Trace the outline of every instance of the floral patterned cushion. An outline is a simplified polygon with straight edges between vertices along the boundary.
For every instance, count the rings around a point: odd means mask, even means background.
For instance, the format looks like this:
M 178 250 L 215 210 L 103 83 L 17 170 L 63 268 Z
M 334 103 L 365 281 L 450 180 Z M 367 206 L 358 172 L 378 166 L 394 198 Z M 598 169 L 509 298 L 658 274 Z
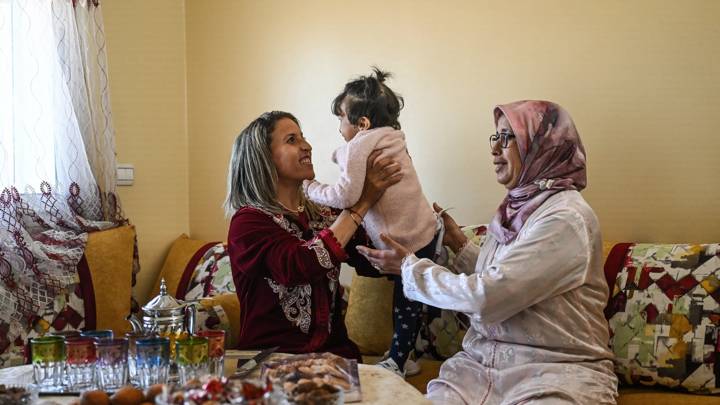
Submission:
M 199 329 L 220 329 L 225 330 L 228 337 L 225 344 L 230 347 L 235 336 L 228 313 L 221 304 L 222 300 L 209 300 L 204 298 L 218 297 L 225 294 L 235 294 L 235 288 L 232 275 L 229 258 L 226 247 L 223 243 L 218 243 L 209 247 L 205 247 L 205 251 L 194 266 L 189 268 L 193 271 L 189 276 L 189 281 L 184 293 L 184 300 L 202 300 L 202 304 L 197 313 L 197 324 Z M 184 280 L 187 275 L 183 275 Z M 239 320 L 239 314 L 231 314 L 237 315 Z
M 185 294 L 185 299 L 196 299 L 213 296 L 228 292 L 235 293 L 235 288 L 233 280 L 229 257 L 225 245 L 220 242 L 207 250 L 195 267 Z
M 611 332 L 611 345 L 616 356 L 616 372 L 623 382 L 630 384 L 659 385 L 699 393 L 720 393 L 720 244 L 686 245 L 635 244 L 629 246 L 623 262 L 619 263 L 617 275 L 611 282 L 611 297 L 606 312 Z

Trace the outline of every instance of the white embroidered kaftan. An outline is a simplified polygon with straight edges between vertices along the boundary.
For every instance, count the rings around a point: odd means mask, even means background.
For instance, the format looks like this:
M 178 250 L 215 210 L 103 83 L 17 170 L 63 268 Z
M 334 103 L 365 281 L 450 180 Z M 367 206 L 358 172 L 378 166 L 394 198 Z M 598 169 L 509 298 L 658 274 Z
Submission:
M 439 377 L 428 384 L 428 397 L 437 404 L 508 404 L 541 403 L 615 404 L 617 380 L 613 372 L 612 353 L 608 348 L 609 332 L 603 312 L 609 294 L 602 268 L 602 242 L 596 215 L 577 191 L 563 191 L 549 198 L 527 220 L 515 240 L 502 246 L 490 235 L 481 249 L 471 243 L 456 257 L 453 272 L 428 260 L 410 256 L 403 263 L 402 274 L 405 296 L 441 308 L 464 312 L 471 317 L 471 326 L 463 341 L 463 350 L 442 364 Z

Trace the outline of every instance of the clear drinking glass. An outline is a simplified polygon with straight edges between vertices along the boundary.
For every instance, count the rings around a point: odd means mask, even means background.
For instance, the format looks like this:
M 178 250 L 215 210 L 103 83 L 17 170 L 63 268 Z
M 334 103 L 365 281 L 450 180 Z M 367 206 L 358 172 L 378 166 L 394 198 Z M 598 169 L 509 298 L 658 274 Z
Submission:
M 142 338 L 136 340 L 136 367 L 139 386 L 145 388 L 155 384 L 163 384 L 168 381 L 168 377 L 170 362 L 170 340 L 167 338 Z
M 130 384 L 139 385 L 139 380 L 136 365 L 137 352 L 136 351 L 136 342 L 138 339 L 147 338 L 151 336 L 144 332 L 129 332 L 125 334 L 125 337 L 128 341 L 128 372 Z
M 128 380 L 128 364 L 127 360 L 128 354 L 128 343 L 126 339 L 96 339 L 94 343 L 96 350 L 96 366 L 97 384 L 100 389 L 105 390 L 115 390 L 127 384 Z
M 222 377 L 224 373 L 225 334 L 225 330 L 204 330 L 198 332 L 197 335 L 208 339 L 209 349 L 208 353 L 209 373 L 212 375 Z
M 208 366 L 208 339 L 204 337 L 190 336 L 189 337 L 176 340 L 176 362 L 178 367 L 178 371 L 181 384 L 186 384 L 189 380 L 201 378 L 209 373 Z
M 95 368 L 96 358 L 95 339 L 88 337 L 76 337 L 74 338 L 67 338 L 65 342 L 67 358 L 65 370 L 67 383 L 70 389 L 77 391 L 95 386 Z
M 31 339 L 31 345 L 34 383 L 44 389 L 52 388 L 56 390 L 62 388 L 63 378 L 63 371 L 65 364 L 66 355 L 65 350 L 65 343 L 63 338 L 58 336 L 45 336 Z
M 81 336 L 79 330 L 63 330 L 61 331 L 53 331 L 49 332 L 46 336 L 57 336 L 63 338 L 66 342 L 70 338 L 75 338 Z M 63 372 L 63 385 L 68 386 L 70 385 L 68 381 L 68 367 L 66 362 Z M 29 357 L 31 357 L 31 350 L 28 350 Z

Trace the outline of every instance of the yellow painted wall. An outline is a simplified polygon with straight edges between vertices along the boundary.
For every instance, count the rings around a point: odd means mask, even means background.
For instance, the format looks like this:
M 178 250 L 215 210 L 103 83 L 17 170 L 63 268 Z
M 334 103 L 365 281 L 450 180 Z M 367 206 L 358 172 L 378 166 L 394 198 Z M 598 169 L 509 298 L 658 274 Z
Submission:
M 279 108 L 297 114 L 314 147 L 314 161 L 319 180 L 332 181 L 338 176 L 329 154 L 342 142 L 328 104 L 350 77 L 367 73 L 373 63 L 396 73 L 390 85 L 405 96 L 407 105 L 400 118 L 428 198 L 456 208 L 455 215 L 462 223 L 488 222 L 504 191 L 494 181 L 486 140 L 492 131 L 491 106 L 521 98 L 543 98 L 558 102 L 572 112 L 589 156 L 589 188 L 583 193 L 599 215 L 606 239 L 675 242 L 720 240 L 719 202 L 720 138 L 715 132 L 720 123 L 720 2 L 713 0 L 674 1 L 664 0 L 581 2 L 572 0 L 491 2 L 487 1 L 294 1 L 105 0 L 103 4 L 110 70 L 110 84 L 119 162 L 136 164 L 135 186 L 118 188 L 127 216 L 137 225 L 142 268 L 136 293 L 144 303 L 170 243 L 183 231 L 196 238 L 225 239 L 228 223 L 222 211 L 230 146 L 237 133 L 262 111 Z
M 184 2 L 176 0 L 104 0 L 102 4 L 108 52 L 111 100 L 115 130 L 118 162 L 135 164 L 135 181 L 133 186 L 118 188 L 124 212 L 136 227 L 140 254 L 141 270 L 135 292 L 139 302 L 145 304 L 171 242 L 180 234 L 189 231 L 188 143 L 187 138 L 185 20 Z
M 264 110 L 279 109 L 295 112 L 314 147 L 315 170 L 320 180 L 333 182 L 338 171 L 330 161 L 331 150 L 341 145 L 336 119 L 330 113 L 328 104 L 351 76 L 367 73 L 373 63 L 396 73 L 389 85 L 406 97 L 406 107 L 401 116 L 411 153 L 428 197 L 455 208 L 455 216 L 463 223 L 488 222 L 505 191 L 494 180 L 488 152 L 488 135 L 493 131 L 491 110 L 494 104 L 527 98 L 552 99 L 567 108 L 575 119 L 589 156 L 589 188 L 583 193 L 599 215 L 604 236 L 611 240 L 679 242 L 720 242 L 720 157 L 720 1 L 708 0 L 515 1 L 310 1 L 191 1 L 186 1 L 188 114 L 190 181 L 190 229 L 196 238 L 224 239 L 228 224 L 220 207 L 224 197 L 227 165 L 231 143 L 241 129 Z

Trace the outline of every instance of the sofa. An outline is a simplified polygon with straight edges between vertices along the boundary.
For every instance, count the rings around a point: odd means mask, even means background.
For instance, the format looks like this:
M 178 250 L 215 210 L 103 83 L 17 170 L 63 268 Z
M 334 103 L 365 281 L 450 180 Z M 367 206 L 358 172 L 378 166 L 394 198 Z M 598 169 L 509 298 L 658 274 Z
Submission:
M 387 346 L 392 334 L 392 320 L 388 309 L 391 308 L 392 284 L 382 279 L 355 277 L 350 290 L 348 312 L 346 316 L 346 322 L 350 336 L 360 347 L 367 360 L 375 361 Z M 674 404 L 720 404 L 720 395 L 701 395 L 669 389 L 651 381 L 639 379 L 634 375 L 621 377 L 618 404 L 651 404 L 655 405 Z M 621 269 L 629 263 L 630 251 L 635 244 L 606 242 L 602 245 L 605 259 L 605 272 L 611 291 L 611 299 L 606 310 L 606 315 L 612 312 L 610 307 L 622 295 L 616 279 Z M 438 375 L 441 362 L 425 358 L 420 358 L 421 373 L 406 379 L 424 393 L 427 382 Z M 440 323 L 447 333 L 432 336 L 436 339 L 452 340 L 456 351 L 462 342 L 463 332 L 453 328 L 453 323 L 444 319 Z M 466 233 L 471 237 L 475 237 L 476 241 L 482 243 L 485 227 L 467 227 L 471 231 Z M 720 253 L 716 249 L 713 254 L 717 255 L 715 263 L 719 269 Z M 652 266 L 641 264 L 644 276 Z M 634 384 L 630 385 L 626 381 L 635 379 Z M 372 317 L 364 316 L 372 312 Z M 720 348 L 716 348 L 715 353 L 720 352 Z
M 237 334 L 239 314 L 241 309 L 228 283 L 232 283 L 229 273 L 229 265 L 222 243 L 193 240 L 182 234 L 172 245 L 158 278 L 163 278 L 174 287 L 177 294 L 181 297 L 188 289 L 208 291 L 214 296 L 205 303 L 208 308 L 216 307 L 216 312 L 224 311 L 232 324 L 224 326 L 230 334 Z M 391 302 L 393 283 L 383 278 L 353 277 L 350 285 L 346 285 L 348 304 L 346 315 L 346 323 L 349 335 L 359 346 L 366 362 L 371 363 L 378 360 L 389 344 L 392 333 Z M 655 386 L 647 387 L 648 381 L 636 381 L 635 385 L 629 386 L 621 384 L 618 404 L 720 404 L 720 396 L 694 394 Z M 627 250 L 634 245 L 605 242 L 603 247 L 606 264 L 606 273 L 612 286 L 618 268 L 623 266 Z M 407 381 L 423 393 L 428 381 L 437 376 L 441 362 L 424 357 L 420 359 L 421 371 L 419 375 L 408 377 Z M 461 341 L 463 331 L 453 329 L 449 332 L 454 335 L 457 342 Z M 482 233 L 485 227 L 473 227 L 475 235 Z M 205 282 L 205 288 L 199 288 L 198 284 Z M 216 282 L 208 281 L 214 278 L 221 278 Z M 613 293 L 618 297 L 618 286 Z
M 187 235 L 181 235 L 172 243 L 151 294 L 151 298 L 158 293 L 160 280 L 165 279 L 169 292 L 181 298 L 195 299 L 205 295 L 211 295 L 200 299 L 205 316 L 200 323 L 201 328 L 222 328 L 228 332 L 228 346 L 232 348 L 239 330 L 240 306 L 236 296 L 231 290 L 232 284 L 229 267 L 222 243 L 190 239 Z M 350 336 L 359 346 L 367 362 L 371 363 L 380 357 L 389 343 L 392 332 L 392 320 L 390 314 L 392 283 L 384 278 L 376 279 L 353 277 L 349 287 L 346 323 Z M 132 265 L 127 256 L 134 241 L 134 230 L 124 229 L 104 231 L 100 238 L 91 235 L 85 255 L 104 258 L 104 263 L 95 263 L 90 266 L 96 269 L 114 273 L 114 278 L 124 278 L 123 284 L 129 284 L 132 277 Z M 624 405 L 704 404 L 720 404 L 720 396 L 694 394 L 656 387 L 639 386 L 621 386 L 618 403 Z M 97 326 L 111 328 L 122 333 L 129 328 L 121 320 L 130 307 L 123 299 L 121 308 L 108 308 L 106 301 L 117 301 L 101 290 L 116 281 L 108 279 L 103 281 L 95 298 Z M 441 362 L 426 358 L 420 358 L 421 374 L 407 378 L 408 382 L 424 393 L 428 380 L 437 376 Z M 617 243 L 604 243 L 606 258 Z M 123 252 L 120 258 L 115 254 L 102 254 L 103 250 L 107 253 Z M 114 289 L 112 297 L 118 297 Z M 122 295 L 128 294 L 123 288 Z

